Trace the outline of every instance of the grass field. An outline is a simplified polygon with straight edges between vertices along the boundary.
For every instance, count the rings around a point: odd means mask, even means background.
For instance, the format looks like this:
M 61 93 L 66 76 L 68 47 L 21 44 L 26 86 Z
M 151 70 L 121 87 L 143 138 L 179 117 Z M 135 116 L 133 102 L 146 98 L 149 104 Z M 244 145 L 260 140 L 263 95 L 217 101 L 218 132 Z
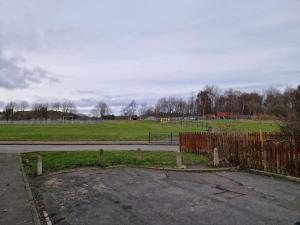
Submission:
M 0 141 L 78 141 L 82 140 L 107 141 L 147 141 L 149 132 L 158 134 L 163 133 L 168 133 L 172 132 L 177 135 L 180 132 L 190 131 L 194 132 L 199 131 L 204 131 L 204 128 L 193 126 L 182 126 L 173 124 L 167 125 L 161 125 L 160 123 L 151 121 L 108 121 L 102 123 L 83 125 L 0 125 Z M 279 127 L 275 122 L 269 121 L 244 121 L 241 120 L 237 121 L 209 121 L 210 126 L 214 128 L 218 127 L 226 131 L 245 131 L 256 132 L 260 130 L 268 132 L 274 132 L 279 131 Z
M 104 161 L 100 163 L 98 159 L 99 159 L 99 152 L 91 151 L 82 151 L 80 152 L 42 152 L 43 166 L 43 170 L 46 172 L 58 171 L 58 170 L 89 166 L 110 167 L 108 166 L 124 165 L 130 167 L 174 167 L 176 164 L 175 158 L 176 158 L 175 152 L 155 152 L 145 151 L 141 153 L 143 157 L 142 161 L 136 161 L 136 151 L 104 151 Z M 22 153 L 22 160 L 25 167 L 27 173 L 32 175 L 36 174 L 36 163 L 37 153 Z M 207 163 L 207 158 L 204 156 L 187 153 L 181 153 L 184 164 L 198 164 Z

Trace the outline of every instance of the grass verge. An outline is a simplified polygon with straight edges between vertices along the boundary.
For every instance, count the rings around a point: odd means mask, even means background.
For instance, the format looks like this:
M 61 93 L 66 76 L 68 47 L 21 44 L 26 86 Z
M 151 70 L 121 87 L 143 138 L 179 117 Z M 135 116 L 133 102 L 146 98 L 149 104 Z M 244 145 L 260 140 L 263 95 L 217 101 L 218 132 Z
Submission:
M 143 158 L 140 162 L 136 160 L 136 151 L 104 151 L 104 161 L 99 163 L 99 152 L 95 151 L 80 151 L 78 152 L 42 152 L 43 166 L 44 173 L 51 172 L 60 170 L 67 169 L 90 166 L 98 166 L 103 168 L 113 166 L 120 165 L 124 165 L 130 167 L 174 167 L 176 164 L 175 157 L 176 159 L 176 152 L 154 151 L 156 152 L 148 151 L 142 151 Z M 21 153 L 22 159 L 27 174 L 32 175 L 36 175 L 36 165 L 37 153 Z M 188 153 L 181 153 L 184 164 L 188 165 L 195 164 L 200 164 L 207 163 L 207 159 L 205 156 Z

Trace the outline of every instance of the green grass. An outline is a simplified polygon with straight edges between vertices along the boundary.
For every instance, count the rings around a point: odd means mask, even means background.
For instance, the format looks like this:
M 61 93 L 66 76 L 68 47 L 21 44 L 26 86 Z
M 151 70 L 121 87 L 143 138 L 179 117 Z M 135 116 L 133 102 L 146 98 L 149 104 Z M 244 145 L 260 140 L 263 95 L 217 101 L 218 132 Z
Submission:
M 81 151 L 79 152 L 42 152 L 43 165 L 43 169 L 45 172 L 49 172 L 81 167 L 92 166 L 106 167 L 120 165 L 124 165 L 130 167 L 175 167 L 176 152 L 167 152 L 161 151 L 155 152 L 145 151 L 141 153 L 143 157 L 142 161 L 136 161 L 136 151 L 104 151 L 104 160 L 101 164 L 99 161 L 99 152 L 93 151 Z M 22 159 L 27 174 L 33 175 L 36 174 L 36 163 L 37 153 L 21 153 Z M 205 156 L 197 155 L 189 153 L 181 153 L 183 160 L 184 164 L 202 164 L 207 162 L 207 158 Z
M 160 123 L 151 121 L 110 121 L 96 124 L 78 125 L 0 125 L 0 141 L 78 141 L 82 140 L 87 141 L 91 140 L 96 141 L 147 141 L 149 132 L 156 134 L 155 137 L 158 138 L 162 137 L 167 133 L 173 132 L 175 135 L 181 132 L 192 131 L 190 132 L 204 131 L 204 128 L 193 126 L 182 126 L 173 124 L 169 125 L 161 125 Z M 271 132 L 279 131 L 279 126 L 275 123 L 271 121 L 254 121 L 241 120 L 237 121 L 209 121 L 209 124 L 213 127 L 218 127 L 226 130 L 227 131 L 245 131 L 256 132 L 260 130 Z
M 245 120 L 216 120 L 211 122 L 210 121 L 211 126 L 217 128 L 225 132 L 238 132 L 242 131 L 253 132 L 258 132 L 261 130 L 267 132 L 279 132 L 280 130 L 279 124 L 273 121 L 265 121 Z

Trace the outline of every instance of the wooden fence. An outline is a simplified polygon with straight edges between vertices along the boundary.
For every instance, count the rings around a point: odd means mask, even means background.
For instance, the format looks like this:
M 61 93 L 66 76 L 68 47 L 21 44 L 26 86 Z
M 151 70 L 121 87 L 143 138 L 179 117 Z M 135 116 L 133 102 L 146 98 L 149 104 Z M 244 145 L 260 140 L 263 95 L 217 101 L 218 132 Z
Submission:
M 299 145 L 300 136 L 296 136 L 279 133 L 261 133 L 241 134 L 232 134 L 210 133 L 181 133 L 179 139 L 180 147 L 180 151 L 201 154 L 207 154 L 212 157 L 213 148 L 218 148 L 221 162 L 246 168 L 256 169 L 281 174 L 295 176 L 299 177 L 300 171 L 300 143 Z

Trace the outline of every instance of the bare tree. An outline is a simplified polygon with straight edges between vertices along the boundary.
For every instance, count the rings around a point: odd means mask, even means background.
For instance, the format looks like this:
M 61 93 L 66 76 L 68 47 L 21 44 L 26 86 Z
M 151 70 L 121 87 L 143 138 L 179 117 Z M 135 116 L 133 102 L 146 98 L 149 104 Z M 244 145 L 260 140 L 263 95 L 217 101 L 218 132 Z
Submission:
M 90 111 L 90 115 L 93 117 L 99 117 L 98 111 L 94 108 Z
M 204 90 L 205 91 L 200 91 L 198 95 L 197 94 L 197 98 L 196 102 L 198 114 L 203 116 L 208 114 L 212 112 L 212 100 L 210 96 L 208 91 Z
M 295 107 L 294 105 L 296 113 L 300 118 L 300 84 L 297 89 L 295 91 L 295 96 L 294 100 L 296 101 L 294 103 Z
M 162 98 L 158 100 L 156 105 L 155 108 L 155 113 L 159 115 L 163 114 L 164 115 L 168 113 L 168 102 L 166 98 Z
M 26 101 L 22 101 L 19 103 L 19 107 L 22 112 L 23 112 L 29 107 L 29 103 Z
M 94 109 L 93 108 L 92 112 L 95 117 L 102 118 L 103 120 L 104 116 L 105 116 L 110 114 L 111 112 L 110 108 L 109 107 L 105 102 L 101 101 L 99 102 L 98 102 Z
M 62 111 L 65 113 L 76 113 L 76 108 L 75 104 L 71 101 L 67 101 L 63 102 L 61 106 L 62 106 Z
M 128 105 L 123 108 L 122 109 L 121 111 L 124 116 L 126 116 L 130 117 L 136 114 L 137 110 L 137 105 L 135 101 L 136 100 L 132 100 Z
M 269 88 L 265 93 L 265 99 L 264 104 L 266 108 L 265 109 L 267 114 L 271 115 L 275 115 L 277 117 L 286 117 L 288 113 L 287 109 L 284 104 L 284 99 L 282 93 L 280 93 L 280 91 L 274 88 Z
M 230 89 L 226 91 L 224 95 L 225 99 L 225 112 L 228 112 L 236 114 L 240 114 L 241 110 L 240 112 L 241 105 L 240 98 L 241 93 L 240 91 L 236 91 L 232 89 Z
M 190 115 L 194 115 L 196 112 L 196 98 L 193 92 L 192 94 L 188 100 L 187 101 L 187 114 Z
M 142 116 L 146 114 L 147 108 L 147 103 L 143 103 L 139 105 L 138 108 L 139 115 Z
M 189 108 L 188 103 L 181 98 L 170 97 L 168 98 L 163 98 L 159 99 L 155 107 L 155 113 L 161 115 L 176 116 L 180 115 L 184 115 L 188 114 Z
M 35 118 L 40 119 L 48 119 L 48 107 L 49 107 L 48 103 L 35 103 L 34 105 L 33 103 L 32 110 Z
M 14 102 L 9 102 L 4 108 L 3 112 L 4 116 L 7 121 L 10 120 L 12 120 L 14 116 L 15 111 L 16 113 L 17 104 Z
M 54 102 L 52 105 L 53 110 L 58 111 L 56 112 L 60 111 L 61 107 L 62 104 L 59 102 Z
M 263 97 L 260 95 L 256 93 L 243 93 L 239 96 L 240 100 L 240 114 L 245 115 L 252 115 L 263 112 L 262 111 L 262 105 Z
M 216 86 L 207 86 L 206 85 L 205 90 L 208 94 L 209 100 L 210 98 L 211 106 L 211 110 L 210 108 L 211 113 L 216 113 L 218 112 L 217 105 L 217 103 L 216 105 L 218 99 L 220 95 L 220 89 Z

